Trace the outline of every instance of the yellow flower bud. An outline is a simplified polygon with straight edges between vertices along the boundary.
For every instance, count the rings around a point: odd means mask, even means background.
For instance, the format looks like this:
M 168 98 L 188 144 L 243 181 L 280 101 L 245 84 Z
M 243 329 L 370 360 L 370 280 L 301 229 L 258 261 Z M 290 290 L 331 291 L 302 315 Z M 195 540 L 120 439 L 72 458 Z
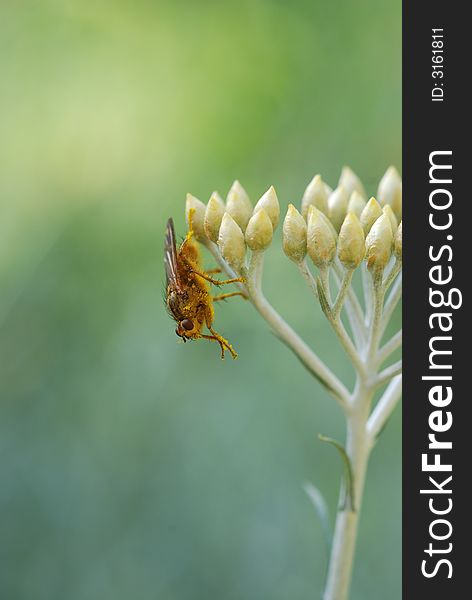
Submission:
M 336 231 L 339 232 L 340 229 L 346 215 L 349 198 L 347 193 L 343 186 L 338 186 L 330 196 L 328 202 L 330 219 Z
M 204 230 L 207 236 L 211 241 L 215 242 L 217 241 L 222 219 L 225 212 L 225 206 L 221 199 L 215 191 L 210 198 L 206 207 L 204 218 Z
M 296 209 L 293 204 L 289 204 L 286 216 L 283 225 L 283 249 L 286 255 L 294 262 L 299 263 L 305 258 L 307 250 L 307 226 L 305 221 L 301 214 Z
M 244 261 L 246 250 L 246 246 L 243 232 L 239 226 L 227 211 L 223 216 L 217 242 L 223 257 L 228 263 L 232 267 L 238 272 L 239 272 Z
M 364 258 L 365 252 L 365 239 L 363 229 L 357 216 L 353 213 L 349 212 L 346 217 L 341 228 L 338 239 L 338 255 L 340 260 L 347 269 L 353 269 L 357 268 Z
M 391 256 L 393 237 L 392 231 L 389 219 L 387 215 L 383 214 L 375 221 L 366 238 L 366 256 L 368 269 L 374 272 L 382 271 L 388 263 Z
M 362 212 L 366 205 L 366 202 L 362 195 L 355 189 L 351 194 L 349 199 L 347 211 L 355 214 L 359 219 Z
M 346 165 L 342 170 L 338 185 L 344 187 L 349 197 L 356 190 L 364 199 L 366 195 L 364 187 L 361 181 L 351 168 Z
M 270 219 L 272 224 L 273 230 L 275 230 L 279 221 L 280 213 L 280 209 L 279 202 L 277 197 L 276 192 L 272 185 L 263 195 L 256 204 L 254 208 L 253 214 L 256 214 L 260 209 L 264 209 Z
M 326 184 L 322 180 L 320 175 L 316 175 L 308 185 L 303 195 L 301 206 L 301 211 L 304 218 L 307 218 L 309 206 L 313 206 L 327 215 L 329 214 L 328 203 L 328 198 L 329 194 L 326 188 Z
M 401 221 L 396 232 L 394 239 L 394 253 L 396 257 L 398 260 L 402 260 L 402 221 Z
M 253 251 L 265 250 L 271 243 L 273 235 L 273 230 L 272 223 L 265 209 L 260 209 L 250 218 L 245 234 L 246 245 Z
M 326 219 L 322 212 L 312 206 L 309 208 L 307 232 L 307 250 L 310 257 L 316 266 L 320 268 L 327 267 L 333 262 L 336 252 L 336 240 L 332 230 L 328 224 Z
M 364 230 L 365 235 L 367 235 L 375 221 L 382 215 L 382 209 L 380 205 L 373 196 L 367 203 L 364 209 L 361 214 L 360 219 L 361 224 Z
M 398 223 L 395 215 L 390 205 L 385 205 L 383 208 L 383 213 L 387 215 L 389 219 L 392 229 L 392 233 L 394 236 L 397 230 L 398 224 Z
M 402 180 L 397 170 L 392 166 L 390 166 L 380 181 L 378 188 L 378 199 L 382 206 L 390 205 L 398 220 L 401 220 L 402 216 Z
M 251 216 L 253 211 L 252 205 L 246 192 L 237 179 L 233 184 L 228 193 L 226 205 L 226 212 L 231 215 L 238 225 L 244 231 Z
M 201 240 L 205 238 L 204 224 L 205 204 L 191 194 L 189 192 L 186 197 L 186 204 L 185 211 L 187 224 L 189 227 L 189 213 L 190 209 L 194 209 L 192 217 L 192 225 L 196 238 Z

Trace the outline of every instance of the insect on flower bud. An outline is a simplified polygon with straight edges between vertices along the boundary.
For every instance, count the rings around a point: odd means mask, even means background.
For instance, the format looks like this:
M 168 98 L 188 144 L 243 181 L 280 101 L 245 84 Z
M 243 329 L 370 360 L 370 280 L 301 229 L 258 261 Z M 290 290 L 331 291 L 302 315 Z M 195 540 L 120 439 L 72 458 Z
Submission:
M 401 221 L 396 232 L 394 239 L 394 253 L 396 257 L 398 260 L 402 260 L 402 221 Z
M 261 208 L 250 218 L 245 234 L 245 239 L 248 247 L 254 251 L 265 251 L 272 241 L 273 233 L 272 223 L 265 209 Z
M 349 212 L 346 217 L 341 228 L 338 239 L 338 255 L 340 260 L 347 269 L 353 269 L 357 268 L 364 258 L 365 252 L 365 239 L 363 229 L 357 216 L 353 213 Z
M 362 197 L 366 196 L 365 190 L 363 184 L 359 178 L 349 166 L 345 166 L 342 170 L 338 185 L 344 187 L 349 197 L 356 190 Z
M 228 193 L 226 205 L 226 212 L 231 215 L 238 225 L 244 231 L 253 212 L 253 208 L 246 192 L 237 179 L 233 184 Z
M 210 198 L 206 207 L 204 218 L 204 230 L 207 236 L 211 241 L 215 242 L 217 241 L 222 219 L 225 212 L 225 206 L 221 199 L 215 191 Z
M 328 202 L 329 193 L 326 185 L 323 181 L 320 175 L 316 175 L 308 185 L 304 192 L 301 204 L 301 211 L 304 218 L 306 219 L 308 215 L 309 206 L 313 206 L 328 216 L 329 213 Z
M 299 263 L 305 258 L 307 250 L 307 226 L 305 221 L 301 214 L 296 209 L 293 204 L 289 204 L 286 216 L 283 225 L 283 249 L 286 255 L 294 262 Z
M 314 264 L 319 268 L 327 267 L 333 262 L 336 252 L 336 239 L 334 234 L 327 222 L 325 215 L 311 205 L 308 215 L 307 236 L 307 251 Z
M 186 204 L 185 211 L 187 224 L 189 227 L 189 215 L 190 209 L 194 209 L 192 217 L 192 227 L 196 237 L 201 240 L 205 238 L 204 223 L 204 217 L 206 208 L 204 203 L 192 195 L 193 194 L 188 193 L 186 197 Z
M 278 224 L 280 216 L 280 209 L 279 202 L 277 197 L 276 192 L 272 185 L 263 195 L 256 204 L 254 208 L 253 214 L 255 215 L 260 209 L 264 209 L 270 219 L 272 224 L 273 230 L 275 230 Z
M 330 219 L 336 231 L 339 232 L 340 229 L 346 215 L 349 198 L 347 193 L 343 186 L 338 186 L 330 196 L 328 202 Z
M 225 212 L 222 219 L 217 242 L 223 257 L 228 263 L 232 267 L 239 272 L 244 261 L 246 250 L 246 246 L 242 230 L 229 213 Z
M 380 205 L 373 196 L 367 203 L 364 209 L 361 214 L 360 219 L 361 224 L 364 230 L 365 235 L 367 235 L 375 221 L 382 215 L 382 209 Z
M 374 272 L 382 271 L 388 263 L 391 256 L 393 237 L 392 231 L 388 215 L 382 214 L 374 223 L 366 239 L 366 256 L 368 269 Z
M 385 205 L 383 208 L 383 213 L 387 215 L 389 219 L 391 226 L 392 230 L 392 234 L 395 235 L 396 232 L 398 227 L 398 222 L 394 213 L 390 205 Z
M 395 167 L 390 166 L 385 173 L 379 183 L 378 190 L 378 199 L 383 206 L 390 205 L 398 220 L 401 220 L 402 216 L 402 181 L 400 176 Z
M 359 219 L 362 212 L 366 205 L 366 202 L 362 195 L 355 189 L 351 194 L 349 199 L 347 211 L 355 214 Z

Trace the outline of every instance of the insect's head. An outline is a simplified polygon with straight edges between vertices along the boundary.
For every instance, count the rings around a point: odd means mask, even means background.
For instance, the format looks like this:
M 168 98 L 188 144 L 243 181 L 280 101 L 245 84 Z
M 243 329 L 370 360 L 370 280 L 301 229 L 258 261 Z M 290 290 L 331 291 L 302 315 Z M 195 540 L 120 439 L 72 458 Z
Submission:
M 178 336 L 182 338 L 185 343 L 187 339 L 194 337 L 193 333 L 195 329 L 195 324 L 191 319 L 185 318 L 178 322 L 178 325 L 175 331 Z

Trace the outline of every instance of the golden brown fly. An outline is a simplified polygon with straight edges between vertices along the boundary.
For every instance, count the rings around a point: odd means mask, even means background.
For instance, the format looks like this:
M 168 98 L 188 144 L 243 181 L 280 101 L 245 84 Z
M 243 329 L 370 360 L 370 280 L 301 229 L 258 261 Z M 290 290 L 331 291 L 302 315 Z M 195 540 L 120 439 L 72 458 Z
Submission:
M 224 280 L 216 280 L 210 275 L 221 271 L 217 269 L 206 271 L 202 270 L 199 246 L 195 240 L 192 224 L 194 209 L 190 209 L 188 217 L 189 223 L 188 233 L 178 249 L 177 247 L 173 221 L 171 217 L 167 223 L 164 251 L 164 260 L 166 275 L 166 303 L 172 317 L 177 323 L 176 333 L 184 342 L 190 339 L 206 339 L 216 341 L 220 346 L 222 359 L 226 348 L 235 359 L 237 354 L 229 342 L 213 329 L 214 311 L 213 303 L 234 296 L 245 296 L 243 292 L 233 292 L 215 296 L 210 295 L 210 284 L 218 286 L 245 281 L 242 277 Z M 204 326 L 208 329 L 211 335 L 201 333 Z

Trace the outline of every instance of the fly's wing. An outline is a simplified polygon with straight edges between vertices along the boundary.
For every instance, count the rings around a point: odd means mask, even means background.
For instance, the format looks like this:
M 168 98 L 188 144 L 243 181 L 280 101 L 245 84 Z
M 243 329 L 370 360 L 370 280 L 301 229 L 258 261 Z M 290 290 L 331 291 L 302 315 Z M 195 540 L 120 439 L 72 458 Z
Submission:
M 171 285 L 179 288 L 179 280 L 177 262 L 177 254 L 175 232 L 172 217 L 167 221 L 164 249 L 164 262 L 167 281 L 167 285 Z

